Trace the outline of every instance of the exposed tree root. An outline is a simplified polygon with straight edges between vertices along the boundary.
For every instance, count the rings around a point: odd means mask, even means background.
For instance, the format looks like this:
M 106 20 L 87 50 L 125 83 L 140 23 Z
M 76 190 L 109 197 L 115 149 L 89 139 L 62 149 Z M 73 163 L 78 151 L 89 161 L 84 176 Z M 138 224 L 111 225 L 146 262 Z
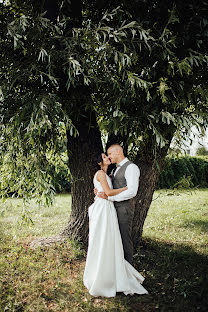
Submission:
M 62 243 L 66 241 L 67 237 L 62 235 L 57 235 L 55 236 L 43 238 L 38 238 L 32 241 L 29 245 L 30 248 L 35 249 L 39 247 L 47 247 L 53 245 L 55 243 Z

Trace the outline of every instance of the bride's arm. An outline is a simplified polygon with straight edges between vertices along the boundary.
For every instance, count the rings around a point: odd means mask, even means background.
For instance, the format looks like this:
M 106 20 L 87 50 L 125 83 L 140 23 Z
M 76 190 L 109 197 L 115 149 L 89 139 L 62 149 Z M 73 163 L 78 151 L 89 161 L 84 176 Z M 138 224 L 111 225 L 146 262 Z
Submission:
M 99 170 L 97 176 L 97 180 L 100 182 L 105 194 L 108 196 L 113 196 L 118 194 L 125 190 L 127 190 L 127 187 L 125 187 L 117 189 L 111 189 L 108 184 L 106 177 L 106 175 L 103 170 Z

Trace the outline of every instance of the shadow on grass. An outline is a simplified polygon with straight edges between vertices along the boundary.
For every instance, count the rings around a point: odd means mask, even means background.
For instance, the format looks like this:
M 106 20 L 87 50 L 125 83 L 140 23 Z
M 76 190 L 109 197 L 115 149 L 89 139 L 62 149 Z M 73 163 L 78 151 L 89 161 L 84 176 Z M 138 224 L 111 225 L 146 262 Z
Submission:
M 149 295 L 143 296 L 124 297 L 124 295 L 118 296 L 116 300 L 125 300 L 129 311 L 162 311 L 167 312 L 172 311 L 183 312 L 187 310 L 189 311 L 208 311 L 208 294 L 207 290 L 208 282 L 208 256 L 198 254 L 189 246 L 170 244 L 152 240 L 153 239 L 145 239 L 139 253 L 141 254 L 135 260 L 136 267 L 145 277 L 144 287 L 149 291 Z
M 197 227 L 200 231 L 204 232 L 204 231 L 208 232 L 208 221 L 206 220 L 193 220 L 190 222 L 188 222 L 183 225 L 183 227 L 190 228 Z
M 196 253 L 194 249 L 190 246 L 162 242 L 147 238 L 144 239 L 143 244 L 138 252 L 139 256 L 135 260 L 135 265 L 138 271 L 145 277 L 144 286 L 150 293 L 147 295 L 142 295 L 126 296 L 122 293 L 118 293 L 115 298 L 96 298 L 89 295 L 83 284 L 82 278 L 84 269 L 85 259 L 83 252 L 78 244 L 70 242 L 63 244 L 57 244 L 52 247 L 40 248 L 33 250 L 22 244 L 16 244 L 5 237 L 5 245 L 1 239 L 2 247 L 2 263 L 4 275 L 0 273 L 0 284 L 1 288 L 0 297 L 0 311 L 53 311 L 57 312 L 62 311 L 128 311 L 151 312 L 155 311 L 164 312 L 194 312 L 199 311 L 203 312 L 208 311 L 208 298 L 207 294 L 208 274 L 208 257 Z M 4 238 L 3 231 L 4 230 L 0 229 L 0 235 Z

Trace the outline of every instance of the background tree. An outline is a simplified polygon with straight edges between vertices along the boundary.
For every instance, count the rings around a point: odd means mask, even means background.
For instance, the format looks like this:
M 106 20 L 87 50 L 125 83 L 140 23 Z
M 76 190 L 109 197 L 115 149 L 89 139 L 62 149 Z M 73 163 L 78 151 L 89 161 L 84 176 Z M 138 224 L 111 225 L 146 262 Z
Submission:
M 205 156 L 207 156 L 208 154 L 208 150 L 203 146 L 201 147 L 199 147 L 196 152 L 196 155 Z
M 207 54 L 207 4 L 190 1 L 183 3 L 179 1 L 139 1 L 83 1 L 83 11 L 79 2 L 54 2 L 54 9 L 48 6 L 49 2 L 13 1 L 7 6 L 1 4 L 1 43 L 2 47 L 1 70 L 2 92 L 1 119 L 2 161 L 7 168 L 1 183 L 3 194 L 16 190 L 23 196 L 50 195 L 53 179 L 48 155 L 52 153 L 58 156 L 62 147 L 59 128 L 60 122 L 65 125 L 67 140 L 69 162 L 72 178 L 72 194 L 73 200 L 71 217 L 65 233 L 87 240 L 87 208 L 93 199 L 92 184 L 92 177 L 94 173 L 93 154 L 102 148 L 101 144 L 100 129 L 109 135 L 108 143 L 117 141 L 125 146 L 129 156 L 139 165 L 141 172 L 139 192 L 135 199 L 133 232 L 135 248 L 139 244 L 145 219 L 151 202 L 157 179 L 173 135 L 186 134 L 192 124 L 203 127 L 207 125 L 207 79 L 205 74 L 208 59 Z M 122 10 L 114 9 L 118 4 L 122 6 Z M 105 14 L 106 7 L 111 13 Z M 19 180 L 13 174 L 18 173 Z

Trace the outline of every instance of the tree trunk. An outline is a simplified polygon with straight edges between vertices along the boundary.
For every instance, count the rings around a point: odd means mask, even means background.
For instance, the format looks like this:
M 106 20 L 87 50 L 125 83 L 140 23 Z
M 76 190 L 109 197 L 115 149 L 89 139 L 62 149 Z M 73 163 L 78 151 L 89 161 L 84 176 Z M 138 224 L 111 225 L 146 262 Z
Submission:
M 72 205 L 70 218 L 68 224 L 63 233 L 65 235 L 82 242 L 85 247 L 87 246 L 88 236 L 88 207 L 94 202 L 93 183 L 93 178 L 96 169 L 95 156 L 98 152 L 102 152 L 101 136 L 96 121 L 95 116 L 91 117 L 91 126 L 89 130 L 89 116 L 85 116 L 80 119 L 78 128 L 79 132 L 79 136 L 73 137 L 67 132 L 68 145 L 69 165 L 72 178 L 72 184 L 71 188 L 72 198 Z
M 134 247 L 136 249 L 139 245 L 141 241 L 144 223 L 147 215 L 147 213 L 151 204 L 153 195 L 159 175 L 159 171 L 158 168 L 151 163 L 143 162 L 141 161 L 138 165 L 140 169 L 140 179 L 138 192 L 133 202 L 134 206 L 133 211 L 134 209 L 134 213 L 132 229 L 132 235 Z

